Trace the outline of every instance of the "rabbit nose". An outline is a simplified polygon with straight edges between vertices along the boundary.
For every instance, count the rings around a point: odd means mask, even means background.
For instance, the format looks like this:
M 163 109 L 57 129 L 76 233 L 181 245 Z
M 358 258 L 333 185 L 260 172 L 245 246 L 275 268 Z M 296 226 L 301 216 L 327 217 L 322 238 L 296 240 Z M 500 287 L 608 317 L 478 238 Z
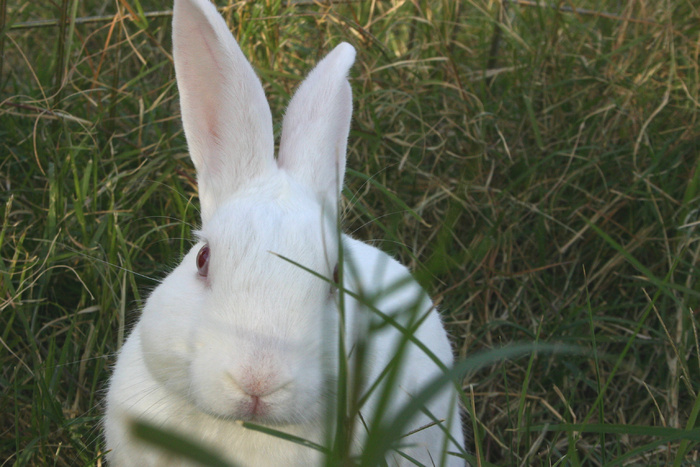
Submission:
M 253 398 L 263 398 L 284 389 L 291 384 L 291 381 L 282 379 L 277 375 L 273 373 L 264 373 L 256 372 L 244 371 L 237 374 L 229 373 L 228 376 L 230 380 L 236 388 L 245 394 Z

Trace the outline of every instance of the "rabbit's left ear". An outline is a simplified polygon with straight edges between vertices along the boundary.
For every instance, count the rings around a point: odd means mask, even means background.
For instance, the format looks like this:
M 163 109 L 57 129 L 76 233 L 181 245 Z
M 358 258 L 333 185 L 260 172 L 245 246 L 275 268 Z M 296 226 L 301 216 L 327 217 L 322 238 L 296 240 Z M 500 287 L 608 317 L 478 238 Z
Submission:
M 344 176 L 347 144 L 352 110 L 352 91 L 346 76 L 354 61 L 356 51 L 350 44 L 341 43 L 326 56 L 311 72 L 300 86 L 290 103 L 283 121 L 278 160 L 278 166 L 314 190 L 322 197 L 335 205 L 338 199 Z
M 240 187 L 250 180 L 275 170 L 273 129 L 270 109 L 260 82 L 229 30 L 224 20 L 209 0 L 175 0 L 173 20 L 173 43 L 175 67 L 180 97 L 182 117 L 190 154 L 196 168 L 203 224 L 207 222 L 219 205 Z

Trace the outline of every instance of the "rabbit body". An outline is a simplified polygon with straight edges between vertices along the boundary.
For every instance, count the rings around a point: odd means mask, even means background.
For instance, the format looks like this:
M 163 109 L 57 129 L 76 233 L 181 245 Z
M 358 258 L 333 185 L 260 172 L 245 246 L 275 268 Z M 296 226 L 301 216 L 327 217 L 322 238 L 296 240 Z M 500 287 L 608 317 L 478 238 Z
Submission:
M 323 445 L 328 445 L 338 374 L 339 328 L 343 331 L 351 380 L 356 362 L 361 361 L 362 392 L 370 389 L 396 356 L 404 335 L 371 309 L 379 310 L 413 333 L 446 367 L 454 361 L 447 335 L 430 299 L 402 265 L 374 247 L 337 233 L 337 207 L 344 169 L 351 110 L 351 96 L 346 74 L 354 59 L 354 48 L 342 43 L 317 65 L 295 94 L 285 116 L 278 158 L 275 159 L 270 111 L 258 79 L 209 0 L 176 0 L 173 24 L 174 55 L 185 131 L 191 156 L 197 170 L 202 219 L 199 241 L 149 296 L 139 320 L 120 351 L 108 392 L 104 425 L 108 460 L 111 466 L 171 466 L 191 464 L 132 436 L 129 423 L 136 418 L 169 429 L 210 448 L 237 466 L 314 466 L 325 462 L 320 451 L 244 427 L 240 420 L 262 425 Z M 430 426 L 402 438 L 400 451 L 426 465 L 465 465 L 458 456 L 445 456 L 445 449 L 460 450 L 446 439 L 445 431 L 461 445 L 462 431 L 454 387 L 447 386 L 424 406 L 444 426 Z M 388 408 L 376 415 L 384 382 L 377 385 L 359 411 L 369 427 L 376 416 L 383 421 L 397 415 L 428 382 L 442 374 L 441 368 L 412 342 L 402 352 Z M 433 423 L 433 419 L 419 412 L 396 437 Z M 359 455 L 367 428 L 357 419 L 353 431 L 354 452 Z M 343 284 L 338 291 L 331 283 L 341 250 Z M 385 455 L 389 465 L 414 465 L 392 450 Z M 419 327 L 412 325 L 427 314 Z

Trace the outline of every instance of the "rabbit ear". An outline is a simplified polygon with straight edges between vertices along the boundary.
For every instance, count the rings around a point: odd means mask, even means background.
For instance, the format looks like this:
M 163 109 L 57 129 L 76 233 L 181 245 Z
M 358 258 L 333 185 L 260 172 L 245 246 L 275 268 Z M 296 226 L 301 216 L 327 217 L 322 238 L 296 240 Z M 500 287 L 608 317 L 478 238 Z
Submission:
M 284 118 L 277 165 L 336 205 L 345 170 L 346 149 L 352 111 L 352 93 L 347 77 L 348 72 L 354 61 L 355 49 L 347 43 L 341 43 L 324 58 L 311 72 L 296 92 L 290 103 Z
M 224 199 L 248 180 L 256 177 L 275 167 L 272 122 L 270 109 L 259 80 L 213 4 L 208 0 L 175 0 L 173 23 L 173 44 L 175 67 L 180 97 L 182 118 L 191 157 L 197 171 L 202 219 L 205 223 Z

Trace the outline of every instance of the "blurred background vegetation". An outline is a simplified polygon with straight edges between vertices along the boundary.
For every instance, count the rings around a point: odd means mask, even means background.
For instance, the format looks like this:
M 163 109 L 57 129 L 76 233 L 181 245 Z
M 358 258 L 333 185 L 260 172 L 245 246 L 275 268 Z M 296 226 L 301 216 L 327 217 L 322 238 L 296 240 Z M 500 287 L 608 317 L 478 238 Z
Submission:
M 700 7 L 692 0 L 595 0 L 538 2 L 519 0 L 292 2 L 215 1 L 262 79 L 272 106 L 277 137 L 284 108 L 296 86 L 315 63 L 338 42 L 348 41 L 359 51 L 351 76 L 355 109 L 350 139 L 344 223 L 347 231 L 403 259 L 437 300 L 460 356 L 519 342 L 571 343 L 585 349 L 583 356 L 533 355 L 501 361 L 468 376 L 463 385 L 474 416 L 470 449 L 483 465 L 545 465 L 700 464 L 698 310 L 700 295 L 700 172 Z M 191 233 L 198 223 L 195 179 L 181 127 L 171 52 L 171 3 L 148 0 L 0 0 L 0 362 L 0 457 L 6 465 L 100 465 L 103 445 L 98 422 L 110 365 L 146 294 L 192 244 Z

